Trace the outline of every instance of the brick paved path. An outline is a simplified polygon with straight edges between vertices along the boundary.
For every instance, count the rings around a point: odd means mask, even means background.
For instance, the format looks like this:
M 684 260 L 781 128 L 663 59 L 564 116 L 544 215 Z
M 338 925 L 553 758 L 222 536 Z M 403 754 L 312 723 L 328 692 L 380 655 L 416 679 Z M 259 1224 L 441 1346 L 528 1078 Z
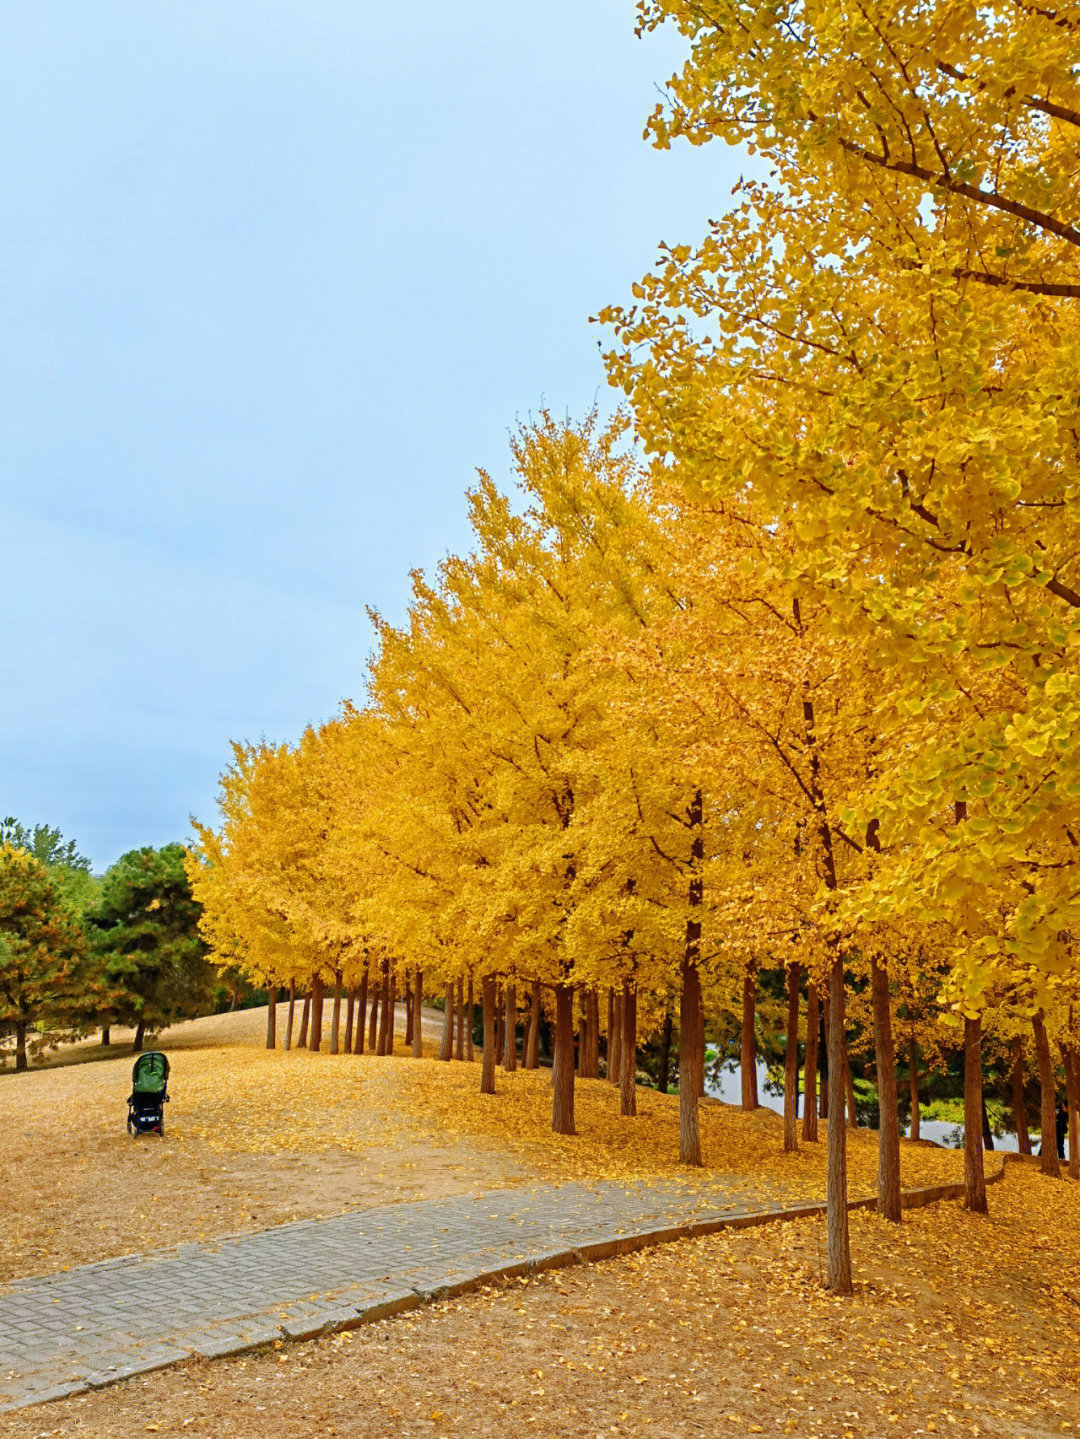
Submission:
M 569 1185 L 504 1190 L 446 1200 L 389 1205 L 218 1240 L 97 1263 L 52 1276 L 19 1280 L 0 1290 L 0 1412 L 102 1385 L 197 1355 L 216 1357 L 283 1338 L 296 1338 L 373 1321 L 502 1275 L 595 1258 L 690 1233 L 764 1220 L 786 1210 L 782 1196 L 763 1189 L 748 1197 L 744 1181 L 717 1175 L 707 1188 L 688 1189 L 675 1183 Z

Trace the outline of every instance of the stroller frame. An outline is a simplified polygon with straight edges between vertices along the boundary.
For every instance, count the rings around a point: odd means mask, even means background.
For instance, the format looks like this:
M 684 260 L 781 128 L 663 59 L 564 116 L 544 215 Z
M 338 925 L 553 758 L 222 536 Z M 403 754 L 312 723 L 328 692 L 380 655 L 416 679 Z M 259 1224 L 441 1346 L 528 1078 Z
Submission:
M 159 1051 L 147 1051 L 138 1057 L 132 1069 L 132 1092 L 128 1099 L 127 1130 L 132 1137 L 151 1132 L 163 1135 L 163 1104 L 170 1102 L 167 1088 L 169 1065 L 167 1057 Z

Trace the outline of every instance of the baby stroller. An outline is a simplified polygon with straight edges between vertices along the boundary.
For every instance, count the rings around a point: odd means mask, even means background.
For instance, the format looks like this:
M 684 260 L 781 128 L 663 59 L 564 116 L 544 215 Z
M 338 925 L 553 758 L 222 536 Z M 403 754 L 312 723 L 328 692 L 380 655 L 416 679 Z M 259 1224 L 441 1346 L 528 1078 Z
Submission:
M 128 1110 L 127 1129 L 134 1136 L 147 1132 L 163 1133 L 163 1105 L 169 1101 L 167 1090 L 169 1067 L 168 1058 L 161 1052 L 152 1051 L 141 1054 L 134 1064 L 132 1074 L 132 1092 L 128 1100 Z

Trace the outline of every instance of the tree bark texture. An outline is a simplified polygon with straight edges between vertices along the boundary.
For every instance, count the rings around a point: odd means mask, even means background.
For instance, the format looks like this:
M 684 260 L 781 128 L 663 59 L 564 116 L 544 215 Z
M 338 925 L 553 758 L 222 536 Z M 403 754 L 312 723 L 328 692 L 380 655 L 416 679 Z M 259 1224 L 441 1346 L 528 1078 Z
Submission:
M 370 1005 L 370 1012 L 368 1026 L 368 1049 L 373 1055 L 377 1053 L 379 1017 L 379 1005 L 381 990 L 381 979 L 377 971 L 372 975 Z
M 394 1052 L 394 1047 L 396 1024 L 396 1003 L 397 993 L 396 989 L 397 977 L 396 970 L 391 970 L 388 982 L 388 993 L 387 997 L 388 1019 L 386 1054 L 392 1056 Z
M 495 1073 L 496 1061 L 495 1036 L 496 981 L 492 976 L 483 976 L 481 982 L 481 995 L 483 1015 L 483 1044 L 481 1086 L 481 1092 L 487 1094 L 495 1094 Z
M 474 1044 L 473 1035 L 474 1013 L 474 985 L 473 976 L 470 969 L 467 984 L 467 991 L 466 1010 L 467 1014 L 466 1045 L 465 1049 L 466 1061 L 470 1064 L 474 1062 Z
M 384 1057 L 391 1051 L 388 1043 L 391 1021 L 389 960 L 383 960 L 380 987 L 378 1022 L 376 1042 L 376 1053 L 378 1057 Z
M 289 990 L 289 996 L 284 1047 L 286 1051 L 291 1050 L 293 1036 L 295 1004 L 295 981 L 290 981 Z
M 411 1051 L 414 1058 L 423 1058 L 422 1011 L 423 989 L 423 970 L 418 966 L 413 973 L 413 1000 L 412 1004 L 413 1028 L 411 1039 Z
M 343 1051 L 347 1054 L 352 1052 L 354 1025 L 354 1017 L 356 994 L 355 986 L 350 986 L 347 993 L 346 1010 L 346 1023 L 343 1044 Z
M 365 1048 L 365 1041 L 367 1030 L 368 969 L 366 962 L 362 973 L 357 1005 L 356 1025 L 354 1039 L 354 1053 L 363 1055 Z
M 15 1021 L 16 1051 L 16 1059 L 15 1068 L 17 1072 L 23 1072 L 27 1070 L 28 1065 L 26 1043 L 26 1033 L 27 1025 L 25 1020 L 19 1019 Z M 133 1045 L 133 1049 L 141 1047 L 141 1040 L 139 1046 Z
M 140 1052 L 143 1047 L 146 1025 L 144 1020 L 140 1019 L 137 1023 L 132 1046 L 132 1052 Z M 25 1035 L 26 1028 L 25 1021 L 22 1026 L 23 1060 L 22 1068 L 26 1069 Z M 17 1057 L 18 1055 L 18 1028 L 17 1030 Z M 17 1061 L 16 1068 L 20 1067 Z
M 404 998 L 406 1013 L 405 1042 L 407 1046 L 411 1047 L 413 1039 L 414 1017 L 413 988 L 410 974 L 406 969 L 404 976 Z
M 457 983 L 457 1025 L 456 1048 L 455 1052 L 457 1060 L 464 1061 L 465 1053 L 465 1014 L 464 975 L 459 975 Z
M 901 1202 L 899 1124 L 895 1054 L 891 1020 L 891 1007 L 887 971 L 873 959 L 871 965 L 871 980 L 876 1074 L 879 1103 L 878 1176 L 877 1208 L 880 1215 L 894 1222 L 901 1221 Z
M 336 1056 L 339 1052 L 342 993 L 342 973 L 340 969 L 335 971 L 335 985 L 331 1025 L 330 1048 L 329 1053 Z
M 611 1079 L 612 1069 L 615 1021 L 614 1012 L 614 988 L 609 986 L 607 998 L 607 1024 L 605 1034 L 605 1060 L 607 1077 Z
M 693 792 L 687 814 L 691 837 L 691 875 L 688 887 L 688 909 L 681 969 L 679 1077 L 680 1163 L 700 1167 L 702 1163 L 699 1117 L 699 1099 L 704 1083 L 704 1020 L 698 961 L 700 952 L 701 924 L 699 914 L 703 896 L 701 869 L 704 853 L 702 791 L 698 789 Z
M 527 1051 L 524 1062 L 526 1068 L 535 1070 L 538 1066 L 539 1040 L 539 1032 L 541 1013 L 541 988 L 540 981 L 535 981 L 532 986 L 530 1005 L 530 1022 Z
M 1062 1046 L 1062 1057 L 1066 1081 L 1068 1120 L 1068 1175 L 1075 1180 L 1080 1179 L 1080 1060 L 1076 1051 Z
M 111 1044 L 110 1026 L 107 1024 L 102 1026 L 101 1033 L 101 1044 L 103 1047 L 107 1047 Z
M 624 980 L 622 1003 L 623 1031 L 621 1047 L 623 1057 L 620 1099 L 620 1109 L 623 1116 L 637 1116 L 636 1097 L 637 1003 L 637 990 Z
M 505 1014 L 503 1040 L 503 1066 L 508 1073 L 516 1071 L 517 1063 L 517 1010 L 516 987 L 512 982 L 505 985 Z
M 799 1067 L 798 1044 L 801 976 L 798 964 L 790 964 L 787 969 L 786 978 L 788 1006 L 786 1028 L 783 1149 L 786 1153 L 798 1150 L 798 1097 Z
M 309 1047 L 312 1052 L 319 1052 L 321 1048 L 324 992 L 324 987 L 321 974 L 317 972 L 313 979 L 309 1039 Z
M 741 1094 L 741 1107 L 745 1110 L 753 1110 L 759 1107 L 757 1077 L 756 1018 L 756 969 L 751 964 L 744 974 L 742 992 L 742 1012 L 740 1058 Z
M 268 992 L 268 1000 L 266 1048 L 272 1050 L 276 1048 L 276 1015 L 278 996 L 277 986 L 270 986 Z
M 440 1061 L 448 1061 L 452 1058 L 453 1047 L 455 986 L 452 980 L 446 982 L 444 988 L 444 1016 L 439 1055 Z
M 613 1006 L 613 1027 L 609 1040 L 608 1079 L 617 1086 L 621 1086 L 622 1078 L 622 1053 L 623 1029 L 622 996 L 621 992 L 615 995 Z
M 846 1132 L 844 1111 L 845 991 L 844 961 L 838 955 L 833 962 L 829 978 L 829 996 L 828 1061 L 829 1079 L 827 1149 L 827 1288 L 834 1292 L 847 1295 L 852 1292 L 852 1281 L 847 1203 Z
M 556 1022 L 552 1089 L 553 1093 L 552 1126 L 554 1132 L 569 1135 L 574 1133 L 574 988 L 567 984 L 555 984 Z
M 909 1093 L 911 1114 L 910 1125 L 910 1139 L 916 1141 L 920 1139 L 920 1109 L 918 1063 L 918 1047 L 916 1042 L 913 1038 L 909 1043 Z
M 310 1017 L 310 991 L 305 992 L 301 1015 L 300 1029 L 297 1044 L 298 1048 L 307 1048 Z
M 829 1078 L 830 1058 L 828 1038 L 829 1030 L 829 985 L 820 995 L 821 1033 L 819 1037 L 818 1060 L 821 1077 L 819 1088 L 819 1104 L 818 1115 L 819 1119 L 827 1119 L 829 1103 Z
M 819 992 L 815 982 L 808 980 L 807 989 L 807 1038 L 804 1059 L 804 1088 L 802 1137 L 805 1142 L 816 1142 L 818 1138 L 818 1047 L 820 1023 Z
M 1023 1039 L 1017 1034 L 1010 1042 L 1010 1076 L 1012 1099 L 1012 1108 L 1019 1153 L 1030 1156 L 1032 1152 L 1025 1097 L 1025 1072 Z
M 982 1057 L 981 1047 L 982 1029 L 981 1018 L 965 1017 L 964 1040 L 964 1125 L 965 1207 L 976 1213 L 988 1213 L 984 1170 L 982 1132 Z
M 1039 1072 L 1041 1093 L 1041 1117 L 1040 1168 L 1042 1173 L 1050 1177 L 1061 1177 L 1056 1148 L 1056 1112 L 1057 1088 L 1050 1048 L 1045 1029 L 1043 1011 L 1039 1009 L 1032 1021 Z

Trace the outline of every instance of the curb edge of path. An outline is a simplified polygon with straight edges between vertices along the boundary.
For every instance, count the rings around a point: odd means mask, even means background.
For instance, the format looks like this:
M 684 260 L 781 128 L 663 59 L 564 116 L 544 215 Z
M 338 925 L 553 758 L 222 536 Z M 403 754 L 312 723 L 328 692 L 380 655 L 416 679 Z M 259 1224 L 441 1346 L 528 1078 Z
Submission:
M 0 1405 L 0 1415 L 86 1393 L 195 1359 L 221 1359 L 255 1352 L 281 1342 L 303 1342 L 337 1332 L 353 1330 L 441 1300 L 476 1291 L 486 1285 L 527 1275 L 597 1262 L 678 1240 L 703 1237 L 726 1229 L 735 1230 L 826 1215 L 824 1202 L 763 1209 L 752 1213 L 696 1218 L 683 1223 L 647 1225 L 629 1234 L 615 1234 L 582 1244 L 496 1265 L 485 1264 L 444 1285 L 428 1288 L 392 1288 L 377 1297 L 355 1305 L 330 1303 L 296 1318 L 276 1323 L 261 1315 L 221 1325 L 190 1346 L 163 1345 L 143 1363 L 129 1364 Z M 904 1211 L 964 1198 L 963 1182 L 902 1190 L 901 1201 Z M 995 1170 L 985 1174 L 987 1185 L 1003 1179 L 1007 1161 L 1023 1157 L 1003 1153 Z M 848 1211 L 876 1208 L 876 1195 L 848 1201 Z

